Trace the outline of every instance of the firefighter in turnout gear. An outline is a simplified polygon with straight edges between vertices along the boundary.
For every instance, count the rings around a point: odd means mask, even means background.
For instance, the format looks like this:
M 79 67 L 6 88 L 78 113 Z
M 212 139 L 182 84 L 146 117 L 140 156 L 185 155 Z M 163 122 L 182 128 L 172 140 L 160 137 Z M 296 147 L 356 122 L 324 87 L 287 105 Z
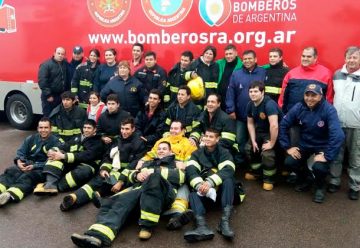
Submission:
M 147 240 L 151 238 L 154 227 L 158 224 L 161 212 L 171 206 L 176 196 L 176 189 L 184 183 L 185 175 L 183 171 L 176 166 L 175 157 L 172 153 L 170 144 L 167 142 L 163 142 L 158 145 L 157 156 L 154 160 L 145 162 L 141 170 L 130 170 L 124 171 L 119 178 L 125 182 L 128 181 L 133 183 L 133 187 L 127 190 L 122 191 L 108 199 L 101 200 L 101 207 L 95 223 L 86 231 L 84 235 L 74 234 L 71 236 L 73 243 L 80 247 L 98 247 L 109 246 L 116 236 L 130 214 L 136 206 L 140 205 L 140 215 L 139 224 L 141 229 L 139 233 L 139 238 L 143 240 Z
M 132 118 L 127 118 L 121 124 L 120 129 L 121 135 L 118 139 L 108 151 L 104 158 L 100 167 L 100 173 L 86 184 L 84 185 L 73 193 L 64 197 L 60 208 L 62 211 L 66 211 L 76 207 L 79 207 L 91 201 L 93 197 L 93 192 L 98 191 L 102 196 L 111 193 L 118 193 L 121 189 L 126 188 L 123 181 L 119 181 L 120 174 L 123 170 L 134 169 L 137 162 L 146 152 L 144 143 L 139 134 L 135 132 L 134 119 Z
M 229 225 L 230 217 L 233 206 L 234 194 L 234 179 L 235 165 L 232 157 L 229 151 L 218 144 L 220 139 L 220 134 L 217 130 L 209 128 L 206 131 L 203 139 L 205 146 L 200 148 L 192 154 L 191 159 L 187 162 L 186 173 L 186 177 L 192 189 L 190 196 L 190 205 L 194 213 L 196 221 L 196 229 L 185 232 L 184 237 L 188 242 L 193 242 L 212 239 L 215 233 L 207 226 L 205 219 L 206 210 L 203 203 L 221 201 L 223 212 L 217 231 L 226 238 L 231 240 L 234 236 L 234 232 Z
M 43 171 L 46 177 L 46 182 L 44 183 L 38 184 L 34 191 L 34 195 L 56 195 L 58 191 L 62 192 L 79 187 L 85 183 L 94 175 L 98 168 L 98 163 L 102 156 L 103 146 L 100 136 L 96 135 L 96 124 L 94 120 L 86 120 L 83 126 L 83 133 L 81 137 L 75 137 L 74 140 L 48 152 L 48 160 L 45 165 Z
M 11 201 L 19 202 L 27 195 L 32 192 L 36 184 L 44 180 L 42 172 L 43 167 L 47 159 L 47 153 L 52 147 L 56 147 L 60 145 L 59 138 L 51 134 L 51 124 L 49 119 L 44 117 L 38 122 L 37 133 L 27 137 L 21 146 L 17 151 L 16 156 L 14 159 L 14 165 L 6 169 L 4 173 L 0 175 L 0 207 Z
M 72 140 L 76 137 L 81 137 L 81 129 L 85 120 L 87 119 L 87 115 L 85 110 L 75 105 L 75 95 L 69 91 L 67 91 L 61 94 L 62 103 L 57 106 L 51 113 L 49 117 L 52 123 L 52 131 L 54 135 L 56 135 L 66 142 Z

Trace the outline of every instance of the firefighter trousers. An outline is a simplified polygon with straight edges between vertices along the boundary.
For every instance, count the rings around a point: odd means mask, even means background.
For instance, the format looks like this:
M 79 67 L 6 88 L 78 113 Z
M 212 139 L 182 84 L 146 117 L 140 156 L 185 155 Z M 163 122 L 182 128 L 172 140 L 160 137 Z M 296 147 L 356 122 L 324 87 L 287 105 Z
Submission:
M 31 193 L 37 184 L 44 181 L 45 179 L 41 169 L 37 169 L 26 172 L 22 172 L 17 166 L 11 166 L 5 170 L 4 174 L 0 175 L 0 192 L 2 193 L 6 191 L 10 193 L 12 197 L 15 201 L 19 201 L 23 199 L 27 195 Z
M 43 171 L 44 174 L 50 174 L 54 176 L 59 179 L 58 184 L 58 191 L 63 192 L 68 191 L 72 189 L 77 188 L 88 182 L 95 173 L 95 169 L 89 165 L 82 163 L 77 165 L 75 164 L 65 164 L 60 161 L 48 161 L 45 165 Z
M 230 178 L 226 178 L 222 183 L 217 191 L 217 196 L 215 204 L 221 201 L 221 207 L 223 208 L 230 205 L 231 206 L 233 205 L 234 195 L 234 179 Z M 190 198 L 189 196 L 190 204 L 191 208 L 196 216 L 203 216 L 206 214 L 206 210 L 204 204 L 209 205 L 213 205 L 214 202 L 210 199 L 205 196 L 201 196 L 196 192 L 194 191 L 190 193 Z
M 157 225 L 162 211 L 171 205 L 175 198 L 176 194 L 171 185 L 157 173 L 153 173 L 148 178 L 141 186 L 133 188 L 129 191 L 123 191 L 113 196 L 102 201 L 102 205 L 96 219 L 96 223 L 91 226 L 84 234 L 94 236 L 102 240 L 104 245 L 109 245 L 115 238 L 119 230 L 124 224 L 129 215 L 140 202 L 140 214 L 139 225 L 144 227 L 151 228 Z

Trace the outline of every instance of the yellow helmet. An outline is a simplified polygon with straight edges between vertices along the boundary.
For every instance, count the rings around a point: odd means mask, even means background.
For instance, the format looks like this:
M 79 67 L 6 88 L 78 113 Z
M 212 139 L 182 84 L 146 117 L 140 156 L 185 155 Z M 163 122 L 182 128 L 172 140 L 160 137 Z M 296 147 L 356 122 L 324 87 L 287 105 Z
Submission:
M 188 80 L 187 86 L 190 88 L 191 92 L 191 98 L 194 100 L 200 100 L 204 97 L 205 93 L 204 83 L 203 82 L 202 78 L 198 76 L 196 78 L 189 81 Z

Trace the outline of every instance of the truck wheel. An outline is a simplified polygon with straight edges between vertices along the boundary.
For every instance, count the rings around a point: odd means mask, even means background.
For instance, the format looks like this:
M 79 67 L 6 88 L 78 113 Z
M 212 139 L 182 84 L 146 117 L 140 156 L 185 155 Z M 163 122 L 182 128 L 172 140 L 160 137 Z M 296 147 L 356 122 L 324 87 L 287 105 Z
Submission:
M 9 121 L 12 126 L 18 129 L 19 129 L 23 130 L 28 129 L 32 126 L 34 118 L 34 115 L 32 111 L 32 107 L 31 104 L 28 99 L 24 96 L 20 94 L 16 94 L 11 96 L 10 96 L 6 104 L 6 114 Z

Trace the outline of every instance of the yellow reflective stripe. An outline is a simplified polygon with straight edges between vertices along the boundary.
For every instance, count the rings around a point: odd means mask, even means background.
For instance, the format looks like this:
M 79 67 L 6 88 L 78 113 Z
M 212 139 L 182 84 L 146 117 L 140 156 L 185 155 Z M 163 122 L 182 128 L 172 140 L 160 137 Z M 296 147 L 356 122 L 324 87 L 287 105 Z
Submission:
M 163 167 L 162 169 L 161 167 L 161 175 L 164 179 L 168 179 L 168 176 L 169 172 L 168 168 Z
M 121 167 L 124 168 L 128 167 L 129 163 L 121 162 Z
M 223 162 L 218 165 L 218 169 L 220 170 L 224 168 L 226 166 L 230 166 L 235 172 L 235 165 L 232 161 L 228 160 L 227 160 Z
M 186 126 L 186 132 L 191 132 L 192 130 L 192 126 Z
M 200 139 L 201 135 L 199 132 L 192 132 L 190 136 L 196 138 L 198 141 Z
M 205 88 L 215 88 L 216 89 L 218 84 L 215 82 L 205 82 Z
M 93 84 L 89 81 L 85 80 L 80 80 L 80 85 L 82 86 L 86 86 L 91 87 L 92 85 Z
M 56 168 L 57 168 L 61 170 L 63 170 L 63 162 L 59 161 L 49 161 L 45 164 Z
M 236 151 L 239 151 L 239 147 L 237 143 L 235 143 L 234 142 L 233 147 Z
M 228 132 L 222 132 L 221 135 L 222 138 L 230 140 L 235 142 L 236 138 L 236 135 L 234 133 Z
M 267 93 L 280 94 L 281 92 L 281 87 L 265 86 L 265 92 Z
M 212 175 L 208 177 L 216 184 L 214 185 L 218 185 L 217 186 L 221 184 L 222 184 L 222 180 L 219 175 L 215 174 Z
M 171 210 L 176 210 L 176 212 L 181 212 L 179 213 L 185 212 L 188 208 L 189 203 L 188 202 L 187 200 L 179 198 L 176 198 L 171 207 Z
M 192 165 L 196 167 L 200 172 L 201 170 L 201 166 L 198 162 L 194 160 L 191 160 L 186 162 L 186 166 L 188 166 Z
M 42 149 L 45 154 L 47 154 L 48 150 L 47 152 L 46 146 L 43 146 Z
M 250 166 L 251 169 L 256 170 L 260 168 L 261 167 L 261 163 L 252 163 Z
M 203 179 L 201 177 L 197 177 L 195 178 L 190 181 L 190 186 L 194 188 L 195 188 L 198 183 L 202 183 L 203 181 Z
M 133 176 L 136 172 L 137 174 L 137 171 L 133 170 L 135 171 L 130 171 L 129 175 L 128 173 L 128 178 L 131 183 L 134 183 Z M 136 178 L 135 179 L 136 181 Z
M 112 175 L 118 180 L 120 176 L 120 172 L 118 171 L 112 171 L 111 170 L 110 175 Z
M 78 150 L 78 145 L 74 145 L 70 146 L 70 152 L 73 152 Z
M 185 182 L 185 173 L 181 170 L 179 168 L 178 172 L 179 170 L 179 183 L 182 184 Z
M 276 174 L 276 169 L 271 170 L 267 170 L 263 169 L 263 174 L 266 176 L 272 176 Z
M 80 101 L 79 106 L 80 107 L 86 109 L 87 109 L 88 104 L 86 103 L 81 103 Z
M 111 170 L 112 168 L 112 164 L 108 163 L 103 163 L 100 168 L 100 170 L 104 170 L 104 168 L 106 168 L 105 171 L 106 169 Z
M 0 192 L 2 193 L 6 191 L 6 186 L 0 183 Z
M 94 225 L 90 226 L 89 230 L 93 230 L 97 231 L 101 233 L 107 237 L 112 241 L 115 239 L 115 235 L 113 231 L 108 227 L 104 225 L 100 224 L 92 224 Z
M 77 185 L 73 177 L 71 172 L 67 173 L 65 177 L 66 181 L 68 184 L 70 188 L 76 187 Z
M 52 126 L 51 131 L 57 133 L 58 131 L 58 127 L 56 126 Z
M 216 168 L 211 168 L 211 170 L 213 173 L 217 173 L 218 171 L 218 169 Z
M 75 154 L 73 153 L 67 153 L 67 162 L 69 163 L 73 163 L 75 159 Z
M 21 200 L 24 198 L 24 193 L 18 188 L 14 187 L 10 187 L 7 191 L 12 193 L 16 195 L 20 201 Z
M 71 88 L 71 92 L 73 93 L 77 93 L 78 91 L 78 89 L 76 88 Z
M 151 174 L 154 173 L 154 169 L 152 168 L 143 168 L 142 167 L 141 172 L 147 172 Z
M 77 129 L 65 130 L 60 130 L 57 132 L 61 135 L 66 136 L 70 136 L 74 135 L 79 134 L 81 133 L 81 129 L 79 128 L 75 128 Z
M 172 124 L 171 123 L 171 119 L 167 118 L 166 117 L 165 123 L 168 125 Z
M 146 220 L 157 223 L 159 221 L 160 215 L 155 214 L 145 211 L 146 210 L 141 210 L 141 217 L 139 217 L 143 220 Z
M 31 147 L 31 151 L 32 151 L 36 148 L 36 144 Z
M 93 190 L 89 184 L 86 184 L 81 187 L 87 194 L 89 198 L 90 199 L 94 198 L 92 196 L 94 191 Z
M 195 127 L 199 126 L 201 123 L 201 122 L 193 120 L 192 122 L 192 126 Z
M 170 100 L 170 96 L 168 95 L 164 95 L 163 99 L 165 103 L 166 102 L 169 102 Z
M 174 93 L 178 93 L 179 88 L 174 86 L 170 86 L 170 91 Z

